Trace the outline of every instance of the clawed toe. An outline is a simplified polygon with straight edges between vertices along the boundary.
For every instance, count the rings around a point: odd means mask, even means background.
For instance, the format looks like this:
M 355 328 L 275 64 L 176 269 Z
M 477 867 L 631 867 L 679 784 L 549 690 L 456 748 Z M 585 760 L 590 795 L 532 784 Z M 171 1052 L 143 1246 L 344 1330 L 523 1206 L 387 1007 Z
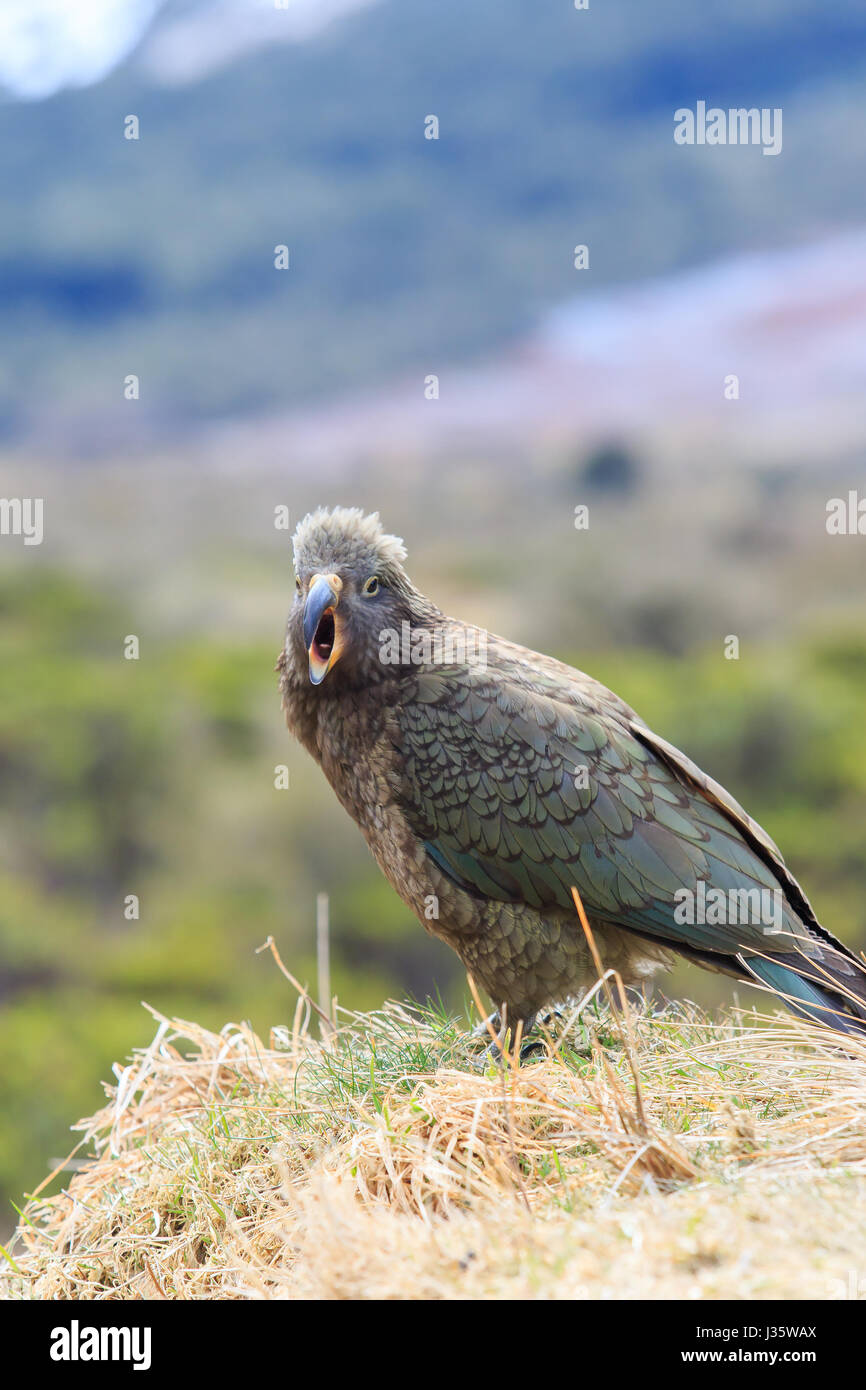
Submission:
M 489 1037 L 491 1030 L 496 1034 L 499 1035 L 501 1031 L 501 1023 L 499 1011 L 495 1011 L 475 1027 L 471 1031 L 469 1037 L 474 1040 L 481 1040 Z
M 501 1064 L 503 1060 L 503 1046 L 507 1038 L 513 1043 L 514 1039 L 510 1024 L 503 1028 L 500 1012 L 496 1011 L 471 1031 L 469 1038 L 474 1042 L 489 1039 L 488 1044 L 479 1059 L 472 1062 L 474 1068 L 484 1071 L 491 1061 Z M 545 1042 L 540 1038 L 525 1040 L 536 1024 L 536 1016 L 523 1020 L 519 1060 L 523 1062 L 539 1058 L 545 1053 Z M 546 1012 L 540 1019 L 542 1023 L 547 1024 L 555 1017 L 561 1017 L 561 1010 L 557 1008 Z

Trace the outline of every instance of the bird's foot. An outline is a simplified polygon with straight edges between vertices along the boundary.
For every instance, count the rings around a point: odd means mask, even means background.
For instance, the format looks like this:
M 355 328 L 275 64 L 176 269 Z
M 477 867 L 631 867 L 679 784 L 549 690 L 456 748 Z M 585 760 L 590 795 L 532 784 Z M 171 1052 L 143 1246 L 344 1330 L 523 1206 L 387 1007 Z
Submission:
M 595 1046 L 599 1043 L 609 1049 L 617 1050 L 622 1046 L 616 1030 L 612 1030 L 605 1022 L 607 1015 L 605 1010 L 599 1018 L 598 1011 L 589 1016 L 582 1012 L 578 998 L 570 998 L 548 1008 L 538 1015 L 538 1023 L 562 1051 L 587 1059 L 591 1057 Z M 544 1049 L 540 1040 L 527 1045 L 538 1053 Z M 614 1017 L 619 1015 L 616 1009 Z
M 503 1029 L 500 1011 L 495 1011 L 470 1031 L 469 1038 L 471 1042 L 487 1042 L 480 1056 L 470 1061 L 473 1068 L 481 1072 L 486 1071 L 491 1062 L 501 1065 L 503 1061 L 503 1045 L 505 1041 L 507 1029 Z
M 558 1020 L 561 1020 L 565 1016 L 566 1010 L 565 1004 L 555 1004 L 537 1014 L 537 1022 L 544 1027 L 551 1028 L 555 1026 Z
M 473 1040 L 481 1040 L 489 1038 L 491 1030 L 496 1034 L 499 1035 L 501 1031 L 501 1023 L 499 1011 L 495 1011 L 475 1027 L 471 1031 L 469 1036 Z
M 484 1071 L 491 1061 L 501 1065 L 504 1059 L 506 1041 L 513 1046 L 514 1038 L 510 1025 L 503 1026 L 500 1012 L 496 1011 L 472 1030 L 469 1036 L 472 1041 L 489 1040 L 481 1057 L 473 1065 Z M 533 1016 L 524 1020 L 521 1031 L 520 1062 L 528 1061 L 542 1056 L 545 1050 L 545 1042 L 540 1038 L 524 1041 L 535 1026 L 537 1017 L 546 1024 L 555 1016 L 561 1016 L 561 1009 L 548 1010 L 543 1016 Z M 491 1032 L 497 1036 L 491 1038 Z

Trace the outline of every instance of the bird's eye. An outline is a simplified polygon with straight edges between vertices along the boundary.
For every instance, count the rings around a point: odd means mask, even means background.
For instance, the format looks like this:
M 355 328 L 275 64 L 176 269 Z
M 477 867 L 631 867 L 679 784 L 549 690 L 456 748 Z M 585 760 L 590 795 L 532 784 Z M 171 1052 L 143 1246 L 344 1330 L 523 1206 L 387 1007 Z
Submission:
M 377 594 L 379 587 L 379 578 L 375 575 L 368 578 L 364 583 L 362 592 L 366 596 L 371 596 Z
M 301 590 L 301 584 L 300 577 L 296 575 L 295 580 L 295 586 L 297 591 L 300 592 Z

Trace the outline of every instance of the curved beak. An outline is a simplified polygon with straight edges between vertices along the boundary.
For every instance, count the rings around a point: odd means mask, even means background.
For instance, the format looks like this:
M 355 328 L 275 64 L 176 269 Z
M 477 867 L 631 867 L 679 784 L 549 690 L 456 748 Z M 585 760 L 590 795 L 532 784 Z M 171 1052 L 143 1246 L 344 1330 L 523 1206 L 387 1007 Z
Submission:
M 336 613 L 342 589 L 342 580 L 335 574 L 316 576 L 310 584 L 304 608 L 303 623 L 303 636 L 308 655 L 310 680 L 315 685 L 320 684 L 339 657 L 341 649 L 340 624 Z

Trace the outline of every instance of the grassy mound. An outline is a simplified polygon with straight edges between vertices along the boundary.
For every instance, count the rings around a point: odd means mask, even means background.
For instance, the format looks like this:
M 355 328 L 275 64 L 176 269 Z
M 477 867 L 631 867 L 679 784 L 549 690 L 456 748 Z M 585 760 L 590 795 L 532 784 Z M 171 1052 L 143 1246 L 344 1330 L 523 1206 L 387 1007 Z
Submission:
M 855 1293 L 866 1230 L 866 1047 L 793 1020 L 734 1012 L 712 1019 L 688 1005 L 611 1014 L 595 1002 L 557 1023 L 535 1059 L 498 1065 L 448 1017 L 391 1003 L 378 1013 L 347 1016 L 319 1042 L 311 1035 L 309 1008 L 301 1001 L 292 1029 L 276 1030 L 267 1045 L 244 1026 L 228 1025 L 217 1035 L 185 1021 L 160 1018 L 153 1043 L 117 1072 L 105 1109 L 77 1126 L 90 1153 L 59 1196 L 30 1200 L 0 1275 L 0 1294 L 8 1298 L 678 1298 L 844 1297 Z

